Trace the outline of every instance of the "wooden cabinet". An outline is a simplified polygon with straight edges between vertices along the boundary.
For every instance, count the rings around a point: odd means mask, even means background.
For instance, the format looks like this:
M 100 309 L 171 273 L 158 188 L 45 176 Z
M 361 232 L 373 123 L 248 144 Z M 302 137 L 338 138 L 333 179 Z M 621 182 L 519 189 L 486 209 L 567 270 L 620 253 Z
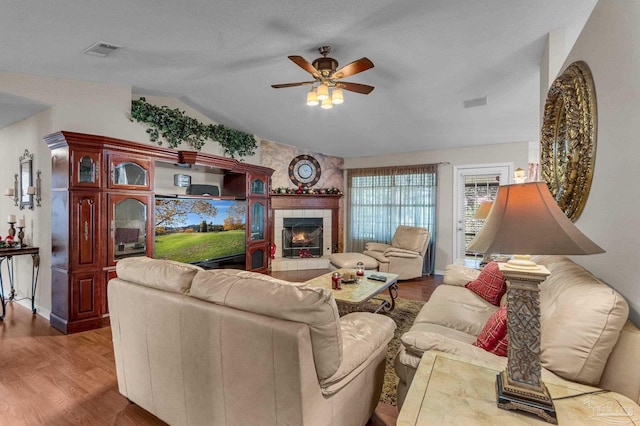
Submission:
M 270 220 L 268 216 L 270 209 L 269 203 L 270 183 L 271 174 L 261 174 L 250 171 L 246 173 L 230 173 L 225 176 L 223 188 L 226 194 L 238 196 L 245 193 L 247 200 L 247 214 L 246 267 L 247 271 L 266 272 L 269 268 L 269 256 L 271 244 Z
M 101 247 L 96 244 L 95 237 L 101 234 L 100 219 L 100 198 L 98 192 L 79 191 L 72 194 L 71 213 L 70 219 L 72 224 L 71 228 L 72 242 L 71 247 L 72 259 L 72 266 L 79 269 L 94 269 L 101 259 Z
M 157 162 L 173 164 L 194 164 L 225 171 L 220 195 L 226 199 L 246 200 L 245 269 L 264 273 L 268 268 L 271 239 L 269 219 L 270 203 L 269 192 L 272 169 L 240 162 L 228 158 L 188 151 L 179 151 L 100 136 L 68 132 L 58 132 L 45 137 L 52 156 L 51 198 L 52 202 L 52 295 L 51 325 L 65 333 L 72 333 L 100 327 L 108 324 L 107 288 L 109 280 L 116 277 L 115 266 L 119 259 L 132 256 L 154 256 L 154 175 Z

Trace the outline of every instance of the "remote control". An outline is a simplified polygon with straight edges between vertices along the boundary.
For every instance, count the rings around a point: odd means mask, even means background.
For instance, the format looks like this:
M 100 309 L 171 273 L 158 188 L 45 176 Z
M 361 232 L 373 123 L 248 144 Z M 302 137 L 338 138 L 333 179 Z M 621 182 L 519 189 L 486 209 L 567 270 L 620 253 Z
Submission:
M 380 281 L 382 282 L 386 282 L 387 280 L 387 278 L 383 276 L 379 275 L 370 275 L 368 278 L 372 280 Z

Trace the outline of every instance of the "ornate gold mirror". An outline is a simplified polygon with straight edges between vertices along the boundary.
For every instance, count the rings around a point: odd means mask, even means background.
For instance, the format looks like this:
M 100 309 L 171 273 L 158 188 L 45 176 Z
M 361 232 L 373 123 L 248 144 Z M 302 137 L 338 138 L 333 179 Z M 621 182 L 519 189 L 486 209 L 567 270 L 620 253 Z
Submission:
M 590 69 L 584 61 L 573 62 L 553 83 L 546 98 L 541 135 L 541 176 L 546 183 L 559 206 L 572 221 L 576 221 L 584 209 L 589 193 L 595 164 L 597 115 L 595 89 Z

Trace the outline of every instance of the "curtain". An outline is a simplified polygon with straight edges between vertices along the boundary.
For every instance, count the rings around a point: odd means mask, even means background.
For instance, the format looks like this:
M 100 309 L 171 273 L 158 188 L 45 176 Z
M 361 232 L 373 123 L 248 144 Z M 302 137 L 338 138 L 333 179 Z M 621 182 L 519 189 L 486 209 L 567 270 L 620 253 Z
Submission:
M 437 173 L 437 164 L 425 164 L 421 165 L 357 169 L 347 170 L 347 251 L 362 252 L 367 241 L 390 243 L 396 228 L 400 225 L 426 227 L 431 235 L 423 269 L 424 276 L 434 273 L 435 261 Z

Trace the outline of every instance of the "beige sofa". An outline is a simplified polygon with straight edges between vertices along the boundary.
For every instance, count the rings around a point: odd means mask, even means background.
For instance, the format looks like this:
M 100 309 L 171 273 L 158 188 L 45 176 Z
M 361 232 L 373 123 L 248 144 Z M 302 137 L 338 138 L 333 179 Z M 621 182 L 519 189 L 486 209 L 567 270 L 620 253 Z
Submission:
M 541 357 L 543 376 L 555 374 L 567 380 L 600 387 L 620 393 L 640 403 L 640 331 L 628 321 L 628 305 L 621 295 L 565 256 L 533 256 L 534 261 L 547 267 L 551 273 L 540 286 L 541 331 Z M 450 265 L 445 272 L 444 283 L 437 288 L 417 316 L 411 329 L 401 337 L 402 343 L 395 361 L 395 369 L 399 378 L 397 403 L 402 404 L 424 351 L 437 350 L 481 360 L 506 365 L 506 359 L 472 345 L 488 319 L 498 308 L 464 287 L 466 283 L 477 278 L 479 271 L 461 266 Z
M 130 400 L 171 425 L 364 425 L 371 416 L 378 402 L 383 380 L 387 344 L 393 336 L 396 324 L 388 317 L 367 313 L 353 313 L 340 318 L 332 294 L 326 290 L 279 280 L 261 274 L 227 269 L 205 271 L 195 266 L 175 262 L 145 258 L 126 258 L 117 263 L 117 277 L 108 283 L 108 297 L 119 391 Z

